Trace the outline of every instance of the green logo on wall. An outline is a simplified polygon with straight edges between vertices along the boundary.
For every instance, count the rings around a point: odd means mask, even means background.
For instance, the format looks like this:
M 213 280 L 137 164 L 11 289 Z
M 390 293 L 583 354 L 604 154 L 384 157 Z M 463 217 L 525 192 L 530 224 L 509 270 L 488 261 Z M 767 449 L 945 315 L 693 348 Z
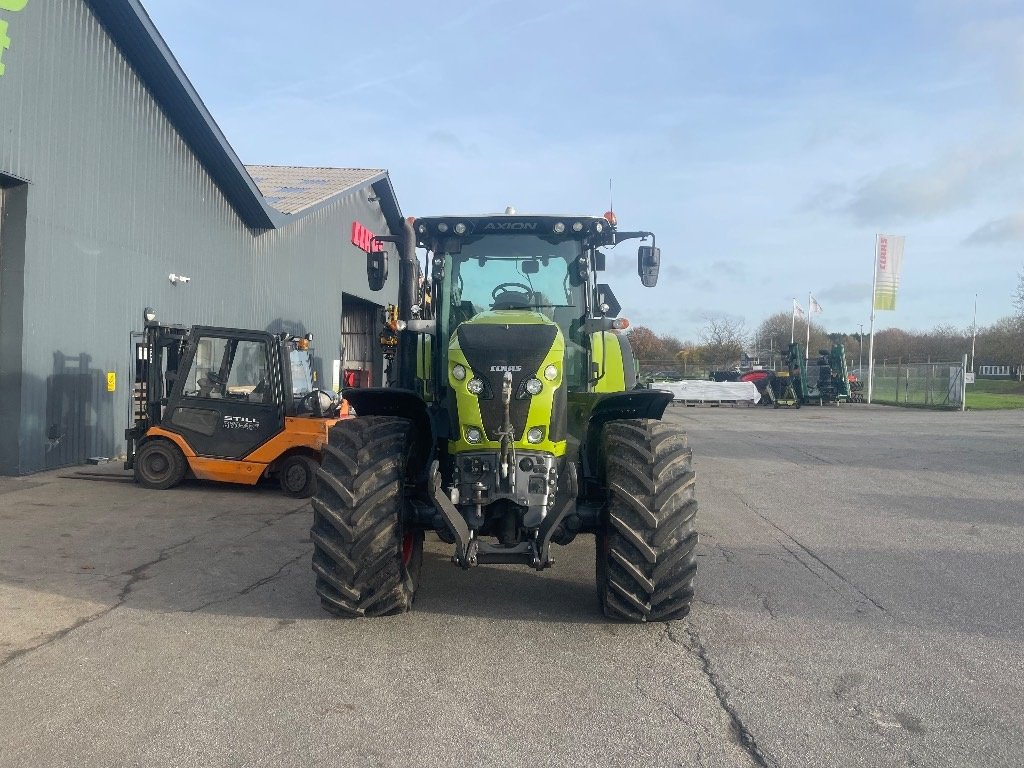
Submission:
M 5 51 L 11 46 L 11 40 L 8 34 L 7 35 L 9 26 L 6 20 L 0 19 L 0 76 L 3 76 L 6 68 L 3 59 Z M 28 0 L 0 0 L 0 11 L 19 12 L 26 7 Z

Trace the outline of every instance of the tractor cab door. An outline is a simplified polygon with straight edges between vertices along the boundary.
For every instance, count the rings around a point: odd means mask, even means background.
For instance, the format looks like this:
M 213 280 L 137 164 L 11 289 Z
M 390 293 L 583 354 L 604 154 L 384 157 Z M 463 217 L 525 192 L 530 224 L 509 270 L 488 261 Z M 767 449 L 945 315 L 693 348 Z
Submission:
M 193 333 L 164 417 L 162 427 L 182 435 L 198 455 L 217 458 L 242 459 L 282 430 L 284 425 L 284 402 L 277 343 L 270 334 L 198 327 Z

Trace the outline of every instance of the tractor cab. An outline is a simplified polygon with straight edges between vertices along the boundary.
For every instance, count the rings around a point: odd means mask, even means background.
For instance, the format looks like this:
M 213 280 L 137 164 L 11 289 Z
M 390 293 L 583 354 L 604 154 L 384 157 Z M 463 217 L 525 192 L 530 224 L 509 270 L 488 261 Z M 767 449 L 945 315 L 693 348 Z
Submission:
M 147 324 L 136 345 L 136 380 L 133 394 L 134 426 L 126 431 L 127 455 L 126 468 L 133 469 L 140 484 L 155 488 L 169 488 L 188 474 L 201 479 L 254 484 L 264 476 L 277 475 L 285 491 L 300 496 L 312 493 L 314 470 L 329 427 L 338 420 L 339 403 L 334 393 L 317 388 L 310 347 L 312 336 L 201 326 L 191 327 L 160 325 L 147 309 Z

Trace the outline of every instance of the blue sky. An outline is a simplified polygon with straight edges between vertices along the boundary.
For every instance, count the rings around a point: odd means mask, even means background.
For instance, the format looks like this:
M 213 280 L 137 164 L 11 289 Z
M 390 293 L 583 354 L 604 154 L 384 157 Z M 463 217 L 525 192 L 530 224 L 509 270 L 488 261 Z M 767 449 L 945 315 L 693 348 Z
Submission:
M 1003 0 L 930 0 L 926 2 L 541 2 L 338 3 L 327 0 L 276 1 L 143 0 L 154 21 L 243 162 L 388 168 L 405 215 L 501 211 L 510 204 L 523 211 L 600 213 L 607 209 L 609 177 L 621 227 L 656 231 L 663 263 L 659 287 L 643 290 L 635 273 L 635 247 L 627 243 L 609 253 L 610 279 L 631 322 L 696 340 L 706 315 L 741 316 L 751 330 L 764 318 L 813 292 L 826 311 L 819 318 L 829 330 L 851 331 L 868 322 L 875 232 L 907 235 L 898 311 L 879 314 L 876 327 L 930 328 L 939 324 L 970 325 L 975 292 L 981 326 L 1012 312 L 1012 296 L 1024 255 L 1024 4 Z

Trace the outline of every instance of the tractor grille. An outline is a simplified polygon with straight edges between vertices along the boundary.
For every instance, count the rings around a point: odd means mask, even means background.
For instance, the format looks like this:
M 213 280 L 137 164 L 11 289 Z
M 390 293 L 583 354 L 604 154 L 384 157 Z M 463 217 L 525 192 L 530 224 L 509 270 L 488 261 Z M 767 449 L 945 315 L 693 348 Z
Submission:
M 516 399 L 524 381 L 534 375 L 551 348 L 557 333 L 557 326 L 545 324 L 476 324 L 461 324 L 457 331 L 460 346 L 475 375 L 485 380 L 491 398 L 481 397 L 479 402 L 485 429 L 490 440 L 497 440 L 503 416 L 501 389 L 504 371 L 491 371 L 492 367 L 517 366 L 521 369 L 512 373 L 512 398 L 510 408 L 510 416 L 516 439 L 521 439 L 525 431 L 530 398 Z

